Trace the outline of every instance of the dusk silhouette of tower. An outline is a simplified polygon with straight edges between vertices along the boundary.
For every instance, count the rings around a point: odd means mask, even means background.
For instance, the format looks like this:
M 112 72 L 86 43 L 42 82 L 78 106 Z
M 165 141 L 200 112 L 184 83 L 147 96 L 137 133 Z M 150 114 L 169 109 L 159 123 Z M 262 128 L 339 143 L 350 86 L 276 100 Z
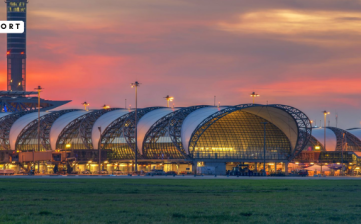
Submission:
M 24 21 L 24 33 L 12 34 L 7 34 L 7 91 L 26 91 L 26 24 L 27 4 L 27 0 L 7 0 L 5 1 L 7 8 L 7 20 L 16 21 Z

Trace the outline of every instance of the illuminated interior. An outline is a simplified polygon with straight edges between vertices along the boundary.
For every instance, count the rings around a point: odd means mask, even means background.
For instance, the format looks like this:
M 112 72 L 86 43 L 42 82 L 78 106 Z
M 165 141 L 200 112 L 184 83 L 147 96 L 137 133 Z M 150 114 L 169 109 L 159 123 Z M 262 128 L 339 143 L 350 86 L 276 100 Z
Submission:
M 221 118 L 205 130 L 197 142 L 194 148 L 188 148 L 193 155 L 193 158 L 200 159 L 204 158 L 215 159 L 247 159 L 251 160 L 256 159 L 263 159 L 264 151 L 264 126 L 263 122 L 267 122 L 266 127 L 266 159 L 286 159 L 291 151 L 291 145 L 289 140 L 283 132 L 276 126 L 270 122 L 256 115 L 243 111 L 235 111 Z

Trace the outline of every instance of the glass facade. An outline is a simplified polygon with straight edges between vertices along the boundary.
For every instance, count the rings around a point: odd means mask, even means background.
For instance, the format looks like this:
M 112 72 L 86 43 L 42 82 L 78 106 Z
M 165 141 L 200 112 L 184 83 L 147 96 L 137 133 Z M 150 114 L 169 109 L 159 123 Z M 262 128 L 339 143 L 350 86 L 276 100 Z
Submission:
M 266 159 L 279 160 L 286 160 L 291 152 L 291 147 L 290 142 L 286 135 L 277 127 L 268 121 L 260 117 L 250 113 L 239 110 L 231 113 L 221 118 L 206 129 L 199 139 L 194 148 L 188 148 L 194 159 L 231 159 L 254 160 L 264 159 L 264 126 L 263 122 L 268 122 L 266 125 Z
M 108 154 L 108 158 L 114 160 L 130 159 L 134 159 L 135 155 L 134 151 L 130 148 L 128 143 L 127 142 L 123 127 L 125 125 L 129 126 L 130 125 L 126 122 L 129 117 L 130 116 L 126 115 L 122 117 L 121 117 L 111 124 L 110 124 L 106 130 L 104 130 L 103 136 L 101 140 L 101 146 L 100 146 L 102 150 L 109 150 Z M 136 144 L 132 144 L 134 148 L 134 146 Z

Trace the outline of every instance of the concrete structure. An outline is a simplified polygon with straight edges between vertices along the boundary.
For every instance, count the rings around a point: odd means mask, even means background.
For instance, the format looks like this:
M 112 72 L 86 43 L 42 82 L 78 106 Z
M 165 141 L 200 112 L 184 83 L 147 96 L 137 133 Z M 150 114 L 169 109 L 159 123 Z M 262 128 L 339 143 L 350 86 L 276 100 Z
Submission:
M 7 91 L 26 91 L 26 32 L 27 34 L 26 28 L 27 20 L 26 22 L 27 6 L 27 0 L 5 0 L 7 11 L 7 20 L 16 21 L 24 21 L 24 33 L 20 34 L 7 34 Z

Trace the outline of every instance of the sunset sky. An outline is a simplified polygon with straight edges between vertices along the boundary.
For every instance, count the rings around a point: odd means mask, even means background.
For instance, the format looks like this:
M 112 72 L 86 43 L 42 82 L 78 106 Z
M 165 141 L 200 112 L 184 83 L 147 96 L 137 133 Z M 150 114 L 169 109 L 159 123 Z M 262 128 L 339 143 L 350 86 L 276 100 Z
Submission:
M 124 107 L 124 99 L 134 107 L 134 90 L 130 88 L 130 83 L 136 80 L 142 83 L 139 89 L 138 107 L 166 105 L 164 97 L 168 94 L 175 97 L 175 106 L 187 106 L 201 104 L 213 104 L 213 96 L 224 105 L 233 105 L 253 102 L 249 94 L 254 91 L 261 95 L 255 103 L 286 104 L 298 108 L 319 124 L 324 110 L 330 111 L 331 126 L 335 126 L 335 114 L 339 117 L 338 126 L 344 128 L 361 127 L 361 75 L 361 1 L 316 0 L 124 0 L 29 0 L 28 8 L 27 41 L 27 90 L 31 90 L 40 84 L 44 89 L 43 98 L 58 100 L 74 100 L 64 108 L 82 108 L 81 102 L 88 101 L 91 109 L 100 108 L 104 103 L 114 107 Z M 1 89 L 6 89 L 6 34 L 0 34 L 0 53 L 0 81 Z M 6 20 L 6 7 L 3 1 L 0 5 L 0 20 Z

